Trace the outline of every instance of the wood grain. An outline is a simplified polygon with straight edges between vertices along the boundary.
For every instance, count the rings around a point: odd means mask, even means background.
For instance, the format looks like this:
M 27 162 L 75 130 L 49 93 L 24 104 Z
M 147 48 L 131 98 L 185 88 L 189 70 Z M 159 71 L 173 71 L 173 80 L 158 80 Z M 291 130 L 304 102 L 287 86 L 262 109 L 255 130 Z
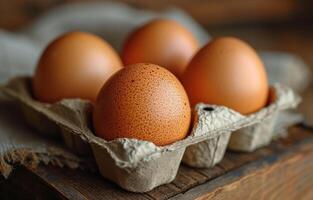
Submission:
M 254 197 L 256 199 L 267 198 L 280 199 L 280 196 L 289 193 L 288 197 L 298 196 L 303 198 L 310 197 L 312 194 L 309 188 L 313 186 L 313 156 L 313 130 L 305 129 L 302 127 L 294 127 L 290 129 L 288 137 L 274 142 L 272 144 L 253 153 L 247 153 L 227 152 L 222 162 L 213 168 L 209 169 L 194 169 L 181 164 L 176 180 L 169 184 L 164 185 L 144 194 L 131 193 L 121 189 L 116 185 L 100 177 L 100 175 L 82 171 L 57 168 L 49 166 L 41 166 L 36 169 L 29 169 L 25 167 L 21 167 L 16 170 L 9 179 L 0 183 L 0 199 L 9 199 L 13 197 L 16 199 L 24 199 L 25 196 L 31 199 L 116 199 L 144 200 L 148 199 L 153 200 L 158 199 L 190 199 L 197 198 L 204 199 L 209 197 L 213 199 L 231 199 L 240 196 L 248 199 Z
M 229 173 L 214 180 L 193 189 L 184 194 L 178 195 L 172 199 L 210 199 L 214 200 L 247 199 L 281 199 L 285 200 L 302 199 L 313 199 L 313 192 L 312 188 L 313 184 L 313 151 L 312 138 L 310 142 L 306 141 L 296 148 L 292 148 L 281 153 L 272 155 L 251 163 Z

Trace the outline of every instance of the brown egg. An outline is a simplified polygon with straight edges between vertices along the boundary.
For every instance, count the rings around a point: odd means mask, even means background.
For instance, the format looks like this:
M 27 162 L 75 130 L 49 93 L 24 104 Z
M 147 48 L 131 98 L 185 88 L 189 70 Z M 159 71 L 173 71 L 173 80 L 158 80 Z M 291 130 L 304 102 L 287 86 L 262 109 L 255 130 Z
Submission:
M 189 64 L 183 76 L 183 84 L 188 94 L 191 104 L 194 105 L 200 102 L 211 104 L 223 105 L 233 109 L 243 114 L 253 113 L 266 105 L 268 96 L 268 83 L 265 69 L 259 57 L 254 49 L 244 42 L 238 39 L 230 37 L 224 37 L 222 38 L 215 39 L 200 50 L 193 58 Z
M 134 138 L 152 142 L 157 145 L 166 145 L 185 138 L 189 129 L 191 113 L 190 107 L 187 95 L 183 87 L 174 75 L 167 70 L 157 65 L 139 63 L 124 68 L 112 76 L 103 87 L 100 92 L 95 105 L 93 115 L 93 122 L 96 133 L 96 135 L 107 140 L 112 140 L 118 138 Z
M 78 98 L 95 101 L 98 93 L 105 82 L 111 75 L 121 68 L 122 64 L 118 55 L 110 45 L 99 37 L 88 33 L 80 32 L 71 32 L 61 36 L 52 42 L 44 51 L 38 63 L 33 80 L 33 95 L 40 101 L 52 103 L 65 98 Z
M 175 21 L 162 19 L 158 19 L 150 22 L 141 27 L 131 34 L 124 44 L 121 56 L 123 61 L 124 65 L 128 65 L 143 62 L 153 63 L 166 68 L 174 74 L 179 77 L 181 76 L 191 58 L 195 54 L 199 47 L 198 43 L 193 35 L 184 27 Z

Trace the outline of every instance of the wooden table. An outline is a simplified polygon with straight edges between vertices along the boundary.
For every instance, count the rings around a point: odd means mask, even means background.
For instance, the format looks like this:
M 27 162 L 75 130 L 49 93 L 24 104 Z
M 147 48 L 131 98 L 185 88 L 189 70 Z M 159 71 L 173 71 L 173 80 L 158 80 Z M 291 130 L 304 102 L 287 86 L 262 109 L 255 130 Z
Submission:
M 181 164 L 177 177 L 172 183 L 161 186 L 147 193 L 139 194 L 127 192 L 121 189 L 116 185 L 102 178 L 99 174 L 95 174 L 78 170 L 62 169 L 49 166 L 41 166 L 36 169 L 31 169 L 24 167 L 20 167 L 15 170 L 8 180 L 3 180 L 0 184 L 0 199 L 116 199 L 142 200 L 147 199 L 208 199 L 285 199 L 313 199 L 313 129 L 299 125 L 300 126 L 290 128 L 288 137 L 274 142 L 267 147 L 258 150 L 252 153 L 243 153 L 227 152 L 222 162 L 213 168 L 209 169 L 193 169 Z

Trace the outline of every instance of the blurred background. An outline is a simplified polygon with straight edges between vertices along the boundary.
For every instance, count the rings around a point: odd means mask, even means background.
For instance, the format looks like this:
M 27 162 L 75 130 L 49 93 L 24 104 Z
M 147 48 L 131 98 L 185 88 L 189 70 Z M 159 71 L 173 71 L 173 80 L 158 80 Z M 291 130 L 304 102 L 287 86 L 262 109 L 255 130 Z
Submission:
M 257 50 L 268 51 L 281 51 L 290 53 L 296 55 L 312 69 L 305 73 L 311 73 L 313 68 L 313 1 L 309 0 L 238 0 L 234 1 L 228 0 L 160 0 L 156 1 L 136 0 L 119 0 L 114 2 L 125 4 L 131 8 L 157 13 L 161 13 L 169 9 L 178 9 L 189 15 L 212 37 L 227 35 L 236 36 L 248 42 Z M 101 3 L 109 1 L 57 0 L 0 0 L 0 28 L 6 32 L 12 33 L 24 31 L 42 17 L 47 15 L 51 10 L 65 6 L 69 9 L 71 5 L 90 2 Z M 300 109 L 305 113 L 308 120 L 313 122 L 313 88 L 312 83 L 301 92 L 305 101 L 301 104 Z M 50 26 L 49 31 L 53 30 L 53 25 L 44 24 L 50 22 L 48 20 L 37 23 L 37 29 L 43 26 Z M 122 10 L 117 10 L 115 15 L 124 14 Z M 128 19 L 131 25 L 132 17 Z M 140 12 L 136 17 L 140 19 Z M 85 27 L 89 28 L 88 24 L 84 24 Z M 111 27 L 103 27 L 104 30 Z
M 238 0 L 234 1 L 228 0 L 209 0 L 205 1 L 201 0 L 161 0 L 157 1 L 135 0 L 118 0 L 113 2 L 122 2 L 135 7 L 149 10 L 160 11 L 172 7 L 180 8 L 190 14 L 195 20 L 208 29 L 237 26 L 261 24 L 264 26 L 270 26 L 277 25 L 282 26 L 283 24 L 291 26 L 301 26 L 312 27 L 313 9 L 312 11 L 313 2 L 309 0 Z M 26 0 L 0 0 L 0 26 L 9 30 L 16 30 L 28 24 L 41 15 L 51 9 L 66 4 L 70 4 L 80 2 L 93 2 L 89 0 Z M 99 2 L 106 2 L 104 1 L 98 1 Z
M 137 8 L 156 11 L 161 11 L 173 7 L 182 9 L 192 17 L 213 36 L 226 35 L 232 35 L 243 39 L 251 43 L 256 49 L 283 50 L 296 53 L 303 57 L 305 61 L 313 65 L 313 57 L 312 53 L 313 47 L 313 1 L 309 0 L 238 0 L 234 1 L 228 0 L 160 0 L 156 1 L 136 0 L 118 0 L 113 2 L 121 2 Z M 41 16 L 54 8 L 79 2 L 106 2 L 108 1 L 74 0 L 0 0 L 0 28 L 12 31 L 17 31 L 29 25 Z

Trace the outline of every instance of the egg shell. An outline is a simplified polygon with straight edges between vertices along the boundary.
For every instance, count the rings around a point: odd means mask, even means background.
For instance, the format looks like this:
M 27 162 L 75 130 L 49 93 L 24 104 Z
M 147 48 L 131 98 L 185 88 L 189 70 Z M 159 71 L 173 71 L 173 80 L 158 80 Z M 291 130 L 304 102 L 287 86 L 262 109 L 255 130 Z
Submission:
M 266 71 L 260 59 L 255 50 L 246 43 L 238 39 L 230 37 L 224 37 L 215 39 L 202 48 L 193 58 L 189 64 L 183 76 L 182 81 L 190 100 L 191 106 L 201 102 L 211 104 L 223 105 L 233 109 L 243 114 L 247 114 L 255 112 L 262 108 L 266 105 L 268 97 L 268 84 Z
M 124 65 L 127 65 L 146 62 L 156 64 L 166 68 L 179 78 L 184 71 L 189 61 L 199 48 L 198 42 L 197 41 L 191 32 L 177 22 L 172 20 L 156 19 L 140 27 L 131 34 L 125 42 L 123 48 L 121 55 Z
M 36 98 L 41 101 L 51 103 L 58 101 L 65 98 L 79 98 L 89 100 L 93 102 L 95 101 L 98 93 L 105 82 L 110 76 L 122 67 L 121 61 L 118 55 L 111 46 L 99 37 L 95 35 L 83 32 L 70 32 L 61 36 L 52 42 L 44 51 L 38 63 L 33 80 L 33 93 Z
M 94 109 L 93 122 L 97 135 L 107 140 L 113 140 L 119 138 L 134 138 L 153 142 L 157 145 L 166 145 L 185 138 L 188 132 L 190 121 L 191 111 L 187 95 L 182 85 L 174 75 L 164 68 L 153 64 L 148 64 L 140 63 L 134 65 L 128 66 L 116 73 L 104 86 L 100 92 Z

